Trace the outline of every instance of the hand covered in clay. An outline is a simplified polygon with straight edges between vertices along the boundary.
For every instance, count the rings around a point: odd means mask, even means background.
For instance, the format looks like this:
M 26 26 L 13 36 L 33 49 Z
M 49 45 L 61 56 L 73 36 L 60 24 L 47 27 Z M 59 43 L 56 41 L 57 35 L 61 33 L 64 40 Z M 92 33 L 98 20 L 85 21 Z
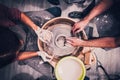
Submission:
M 44 62 L 50 62 L 50 61 L 52 57 L 53 56 L 48 55 L 46 52 L 42 51 L 39 51 L 37 52 L 38 56 L 42 56 L 40 57 L 42 58 Z
M 50 30 L 45 30 L 41 28 L 38 27 L 37 31 L 36 29 L 35 31 L 38 36 L 38 37 L 42 42 L 46 43 L 50 43 L 51 40 L 53 35 L 52 32 L 48 31 Z

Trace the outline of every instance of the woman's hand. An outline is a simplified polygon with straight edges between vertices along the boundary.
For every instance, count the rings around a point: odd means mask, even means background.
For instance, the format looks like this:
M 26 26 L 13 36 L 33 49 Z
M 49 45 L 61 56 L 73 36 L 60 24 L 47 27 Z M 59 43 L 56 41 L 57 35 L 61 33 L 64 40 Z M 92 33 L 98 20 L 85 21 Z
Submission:
M 53 33 L 48 30 L 43 29 L 38 27 L 37 31 L 36 29 L 35 31 L 38 36 L 38 37 L 41 41 L 46 43 L 50 43 L 51 40 L 53 36 Z

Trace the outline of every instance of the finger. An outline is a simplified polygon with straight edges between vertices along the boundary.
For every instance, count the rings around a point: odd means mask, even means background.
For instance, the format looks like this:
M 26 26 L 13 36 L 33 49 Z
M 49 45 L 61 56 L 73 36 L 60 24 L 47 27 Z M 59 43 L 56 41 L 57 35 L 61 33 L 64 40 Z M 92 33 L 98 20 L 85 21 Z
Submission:
M 72 28 L 72 31 L 73 35 L 76 29 L 75 25 L 76 27 L 75 23 Z
M 74 27 L 72 30 L 72 34 L 74 35 Z
M 45 52 L 45 56 L 49 58 L 52 58 L 52 56 L 51 56 L 46 53 Z
M 72 42 L 72 40 L 73 42 L 72 37 L 68 37 L 67 39 L 66 37 L 66 41 L 68 41 Z
M 66 42 L 67 41 L 73 42 L 73 39 L 71 38 L 66 38 Z
M 66 42 L 70 44 L 73 42 L 68 40 Z
M 67 44 L 72 45 L 74 44 L 70 41 L 67 41 Z
M 55 55 L 52 55 L 51 59 L 48 61 L 50 62 L 54 59 Z
M 75 32 L 76 35 L 78 33 L 83 30 L 80 29 L 77 29 Z
M 74 43 L 71 41 L 67 41 L 67 43 L 73 46 L 74 46 Z

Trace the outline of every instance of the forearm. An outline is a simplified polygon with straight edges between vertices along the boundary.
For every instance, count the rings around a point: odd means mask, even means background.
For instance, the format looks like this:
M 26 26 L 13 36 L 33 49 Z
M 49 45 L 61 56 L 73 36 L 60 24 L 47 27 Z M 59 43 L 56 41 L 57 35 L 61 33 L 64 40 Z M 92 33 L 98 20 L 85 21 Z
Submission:
M 112 4 L 112 0 L 102 0 L 99 4 L 94 7 L 91 11 L 84 19 L 84 20 L 88 20 L 89 21 L 103 12 L 109 8 Z
M 33 30 L 37 30 L 38 26 L 27 16 L 23 13 L 21 13 L 21 21 L 25 24 L 32 28 Z
M 118 47 L 120 44 L 120 38 L 106 37 L 108 38 L 102 38 L 91 40 L 83 41 L 82 44 L 79 45 L 83 46 L 94 47 L 103 47 L 101 48 L 112 47 L 110 48 L 114 47 Z
M 19 54 L 17 58 L 17 60 L 22 60 L 30 58 L 37 56 L 39 55 L 35 52 L 22 52 L 20 53 Z

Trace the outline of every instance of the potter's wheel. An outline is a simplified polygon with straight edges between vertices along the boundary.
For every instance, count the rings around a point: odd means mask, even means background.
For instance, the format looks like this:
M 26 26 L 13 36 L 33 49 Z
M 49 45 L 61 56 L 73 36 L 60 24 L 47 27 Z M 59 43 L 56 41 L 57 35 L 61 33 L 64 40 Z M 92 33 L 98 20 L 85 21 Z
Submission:
M 71 37 L 72 36 L 71 32 L 71 28 L 72 28 L 70 24 L 68 24 L 58 23 L 60 24 L 56 24 L 49 27 L 48 30 L 50 30 L 53 34 L 52 40 L 51 40 L 50 44 L 46 45 L 48 44 L 43 45 L 45 46 L 45 49 L 44 49 L 47 53 L 54 54 L 57 56 L 63 56 L 68 55 L 72 53 L 76 50 L 76 47 L 71 46 L 70 44 L 66 43 L 66 39 L 67 37 Z
M 50 43 L 48 44 L 44 43 L 39 40 L 38 42 L 38 46 L 40 50 L 42 50 L 46 52 L 50 55 L 52 56 L 53 55 L 57 56 L 55 57 L 60 57 L 72 54 L 75 54 L 79 49 L 79 47 L 74 47 L 67 43 L 66 42 L 66 38 L 69 37 L 73 36 L 71 32 L 72 27 L 74 23 L 74 21 L 70 20 L 72 19 L 57 17 L 59 18 L 55 18 L 51 20 L 50 20 L 46 23 L 44 24 L 42 28 L 45 29 L 46 29 L 52 32 L 53 34 L 53 36 Z

